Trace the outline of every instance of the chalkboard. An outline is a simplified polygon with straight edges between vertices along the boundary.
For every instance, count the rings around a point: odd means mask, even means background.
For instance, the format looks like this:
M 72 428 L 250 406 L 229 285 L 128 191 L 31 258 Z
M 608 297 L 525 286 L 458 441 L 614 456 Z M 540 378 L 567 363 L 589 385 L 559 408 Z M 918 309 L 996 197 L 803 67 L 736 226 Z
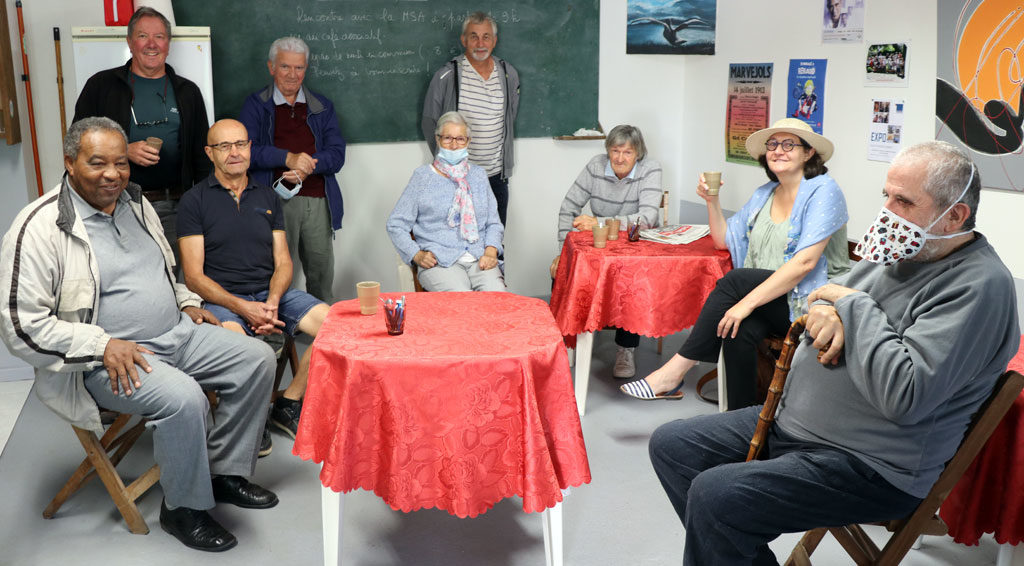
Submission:
M 270 83 L 266 62 L 270 43 L 281 36 L 294 35 L 303 38 L 312 49 L 304 85 L 329 97 L 336 106 L 343 135 L 351 142 L 419 140 L 423 98 L 432 75 L 446 61 L 465 51 L 458 38 L 465 15 L 478 10 L 489 12 L 498 24 L 498 43 L 494 53 L 517 68 L 521 82 L 520 106 L 515 126 L 516 137 L 544 137 L 570 133 L 581 127 L 597 127 L 599 31 L 599 0 L 520 0 L 515 2 L 483 0 L 253 0 L 247 1 L 173 0 L 177 26 L 210 26 L 214 74 L 215 114 L 217 118 L 237 117 L 246 96 Z M 176 69 L 187 77 L 187 69 Z

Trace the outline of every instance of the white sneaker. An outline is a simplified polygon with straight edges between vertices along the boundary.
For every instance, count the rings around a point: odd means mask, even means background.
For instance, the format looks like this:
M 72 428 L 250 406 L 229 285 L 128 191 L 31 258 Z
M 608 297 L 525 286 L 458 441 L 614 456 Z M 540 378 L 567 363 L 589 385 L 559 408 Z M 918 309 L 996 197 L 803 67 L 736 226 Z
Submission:
M 634 352 L 635 348 L 627 348 L 619 346 L 617 351 L 615 363 L 613 369 L 613 376 L 616 378 L 628 379 L 634 377 L 636 373 L 634 358 Z

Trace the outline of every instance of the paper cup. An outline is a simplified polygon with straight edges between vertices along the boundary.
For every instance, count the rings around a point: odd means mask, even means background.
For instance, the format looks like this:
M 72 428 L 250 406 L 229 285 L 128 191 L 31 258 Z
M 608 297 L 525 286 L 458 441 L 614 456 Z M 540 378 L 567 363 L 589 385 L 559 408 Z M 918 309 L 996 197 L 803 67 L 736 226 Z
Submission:
M 156 149 L 159 151 L 161 149 L 163 141 L 160 137 L 147 137 L 145 141 L 147 145 Z
M 608 235 L 608 225 L 599 225 L 593 227 L 592 231 L 593 235 L 593 246 L 596 248 L 605 248 Z
M 703 173 L 706 183 L 708 187 L 707 194 L 711 196 L 718 195 L 721 184 L 721 172 L 716 172 L 708 171 Z
M 361 315 L 372 315 L 377 312 L 380 292 L 380 283 L 373 281 L 366 281 L 357 283 L 357 295 L 359 300 Z
M 621 221 L 617 219 L 609 219 L 606 223 L 608 229 L 607 240 L 615 240 L 619 239 L 619 233 L 621 225 Z

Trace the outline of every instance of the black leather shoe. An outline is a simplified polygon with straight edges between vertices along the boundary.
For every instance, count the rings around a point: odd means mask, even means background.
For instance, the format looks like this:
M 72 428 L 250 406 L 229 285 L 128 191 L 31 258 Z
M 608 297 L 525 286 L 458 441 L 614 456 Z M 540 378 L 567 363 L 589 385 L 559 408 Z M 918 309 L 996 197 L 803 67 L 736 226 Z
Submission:
M 264 427 L 260 446 L 257 457 L 262 458 L 272 453 L 272 441 L 268 423 L 268 425 Z
M 219 552 L 227 550 L 237 545 L 237 539 L 214 519 L 204 510 L 197 510 L 181 507 L 171 510 L 167 509 L 165 502 L 162 502 L 159 519 L 162 529 L 176 538 L 189 548 L 212 552 Z
M 278 502 L 278 498 L 274 493 L 239 476 L 213 476 L 212 484 L 214 499 L 218 502 L 231 504 L 245 508 L 262 509 L 274 507 Z

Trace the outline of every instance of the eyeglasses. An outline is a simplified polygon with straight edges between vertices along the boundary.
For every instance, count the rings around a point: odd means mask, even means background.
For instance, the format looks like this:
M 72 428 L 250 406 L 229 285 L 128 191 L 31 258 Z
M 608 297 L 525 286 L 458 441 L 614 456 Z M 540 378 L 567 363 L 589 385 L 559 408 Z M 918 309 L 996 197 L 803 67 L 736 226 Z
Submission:
M 796 147 L 806 147 L 804 144 L 792 141 L 787 139 L 781 142 L 774 140 L 770 140 L 765 143 L 766 151 L 773 151 L 781 146 L 783 152 L 789 152 Z
M 137 121 L 134 109 L 134 105 L 131 106 L 131 114 L 133 122 L 136 127 L 151 127 L 163 124 L 168 123 L 169 119 L 167 115 L 166 102 L 164 99 L 163 104 L 163 118 L 158 120 L 146 121 L 141 122 Z
M 468 137 L 462 136 L 455 137 L 451 136 L 442 136 L 438 135 L 437 138 L 442 142 L 446 144 L 450 144 L 454 143 L 460 146 L 468 144 L 469 139 Z
M 232 147 L 240 151 L 249 148 L 251 144 L 251 140 L 240 140 L 233 142 L 223 142 L 216 144 L 206 146 L 218 151 L 226 152 L 230 151 Z

